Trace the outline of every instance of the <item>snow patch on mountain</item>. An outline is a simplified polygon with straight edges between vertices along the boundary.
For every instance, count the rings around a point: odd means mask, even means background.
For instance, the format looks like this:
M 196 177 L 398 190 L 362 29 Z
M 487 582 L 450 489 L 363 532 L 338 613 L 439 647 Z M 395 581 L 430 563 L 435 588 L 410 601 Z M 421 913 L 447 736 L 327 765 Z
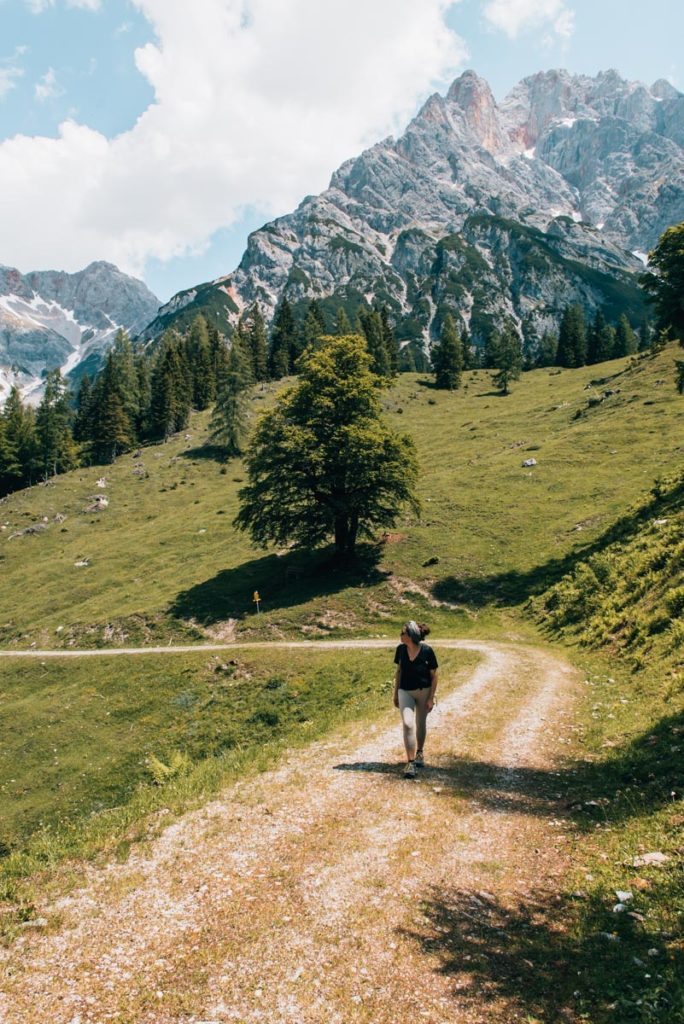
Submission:
M 143 283 L 124 274 L 111 264 L 97 262 L 75 274 L 53 271 L 35 272 L 25 275 L 13 268 L 0 266 L 0 405 L 4 402 L 11 387 L 16 385 L 27 404 L 38 405 L 44 390 L 44 378 L 49 371 L 59 368 L 63 376 L 78 374 L 79 368 L 87 359 L 90 371 L 98 369 L 104 352 L 110 347 L 119 327 L 133 335 L 142 329 L 158 310 L 158 301 Z

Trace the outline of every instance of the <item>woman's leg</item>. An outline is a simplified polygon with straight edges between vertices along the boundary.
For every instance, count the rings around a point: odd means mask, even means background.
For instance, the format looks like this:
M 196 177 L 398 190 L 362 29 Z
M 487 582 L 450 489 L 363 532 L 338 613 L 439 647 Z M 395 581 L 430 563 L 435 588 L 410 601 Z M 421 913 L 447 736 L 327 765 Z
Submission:
M 407 691 L 400 688 L 398 692 L 399 708 L 402 717 L 403 737 L 408 761 L 415 760 L 416 748 L 415 712 L 416 704 L 412 691 Z
M 427 716 L 428 714 L 426 706 L 430 691 L 429 687 L 412 692 L 415 699 L 415 714 L 416 732 L 417 750 L 422 751 L 425 743 L 427 730 Z

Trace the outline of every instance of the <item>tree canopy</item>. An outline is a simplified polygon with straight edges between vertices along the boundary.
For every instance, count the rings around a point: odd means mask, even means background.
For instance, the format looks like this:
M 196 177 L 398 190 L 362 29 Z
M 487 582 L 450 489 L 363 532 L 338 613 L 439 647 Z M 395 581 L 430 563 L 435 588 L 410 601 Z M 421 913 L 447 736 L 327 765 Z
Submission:
M 257 545 L 294 543 L 298 547 L 315 547 L 333 537 L 337 555 L 353 555 L 358 536 L 372 536 L 376 529 L 393 525 L 405 503 L 418 508 L 415 487 L 417 459 L 411 438 L 393 433 L 382 421 L 375 376 L 370 369 L 370 359 L 364 339 L 354 334 L 339 337 L 321 336 L 316 347 L 306 350 L 299 359 L 300 381 L 279 399 L 274 409 L 262 417 L 246 455 L 249 484 L 240 491 L 240 508 L 234 525 L 250 534 Z
M 655 272 L 644 275 L 641 280 L 644 287 L 649 293 L 656 310 L 658 329 L 668 329 L 684 346 L 684 221 L 678 225 L 668 228 L 660 238 L 658 244 L 649 254 L 649 265 Z

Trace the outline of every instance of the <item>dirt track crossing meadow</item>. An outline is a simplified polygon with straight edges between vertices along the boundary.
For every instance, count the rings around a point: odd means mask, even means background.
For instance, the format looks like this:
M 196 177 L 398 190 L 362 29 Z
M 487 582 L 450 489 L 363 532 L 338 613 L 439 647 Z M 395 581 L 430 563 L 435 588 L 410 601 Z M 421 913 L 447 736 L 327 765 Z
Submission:
M 553 654 L 536 648 L 471 641 L 440 641 L 440 645 L 478 651 L 479 664 L 441 688 L 442 696 L 430 719 L 426 767 L 416 782 L 402 780 L 400 723 L 392 708 L 358 736 L 358 726 L 345 728 L 285 758 L 276 769 L 229 787 L 218 799 L 172 823 L 157 839 L 134 850 L 126 863 L 91 869 L 85 886 L 41 910 L 60 922 L 44 934 L 26 934 L 1 954 L 4 994 L 0 998 L 0 1018 L 14 1024 L 81 1024 L 104 1021 L 158 1024 L 265 1021 L 276 1024 L 392 1024 L 408 1020 L 437 1024 L 529 1020 L 518 998 L 472 962 L 473 952 L 457 957 L 449 938 L 449 908 L 459 907 L 459 921 L 475 932 L 497 910 L 553 893 L 567 867 L 566 841 L 552 801 L 556 740 L 569 721 L 577 673 Z

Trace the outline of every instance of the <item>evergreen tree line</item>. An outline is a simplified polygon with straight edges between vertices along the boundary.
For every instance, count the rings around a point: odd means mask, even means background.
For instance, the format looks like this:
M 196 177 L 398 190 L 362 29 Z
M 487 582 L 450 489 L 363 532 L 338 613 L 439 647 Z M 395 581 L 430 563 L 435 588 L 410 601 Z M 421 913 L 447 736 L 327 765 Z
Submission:
M 558 335 L 546 331 L 540 340 L 532 365 L 537 367 L 554 365 L 568 368 L 594 364 L 630 355 L 649 349 L 652 344 L 652 329 L 645 317 L 636 333 L 625 314 L 621 315 L 615 325 L 609 324 L 601 310 L 597 311 L 593 319 L 588 322 L 581 306 L 574 304 L 564 308 Z
M 0 417 L 0 496 L 76 467 L 79 462 L 79 454 L 72 430 L 73 412 L 68 386 L 57 369 L 47 374 L 43 399 L 37 409 L 24 406 L 17 388 L 12 388 Z
M 246 392 L 253 384 L 295 373 L 301 353 L 315 349 L 320 336 L 357 334 L 365 340 L 372 372 L 385 380 L 412 366 L 399 349 L 386 307 L 358 308 L 353 325 L 342 307 L 338 310 L 331 328 L 319 303 L 312 299 L 299 323 L 286 296 L 277 307 L 269 336 L 257 302 L 239 320 L 229 346 L 216 327 L 199 314 L 184 337 L 172 329 L 165 332 L 152 356 L 135 348 L 124 331 L 119 331 L 102 369 L 94 381 L 84 375 L 74 402 L 58 369 L 47 374 L 44 397 L 36 410 L 23 406 L 18 390 L 13 388 L 0 418 L 0 495 L 84 464 L 110 463 L 119 454 L 144 441 L 164 440 L 187 427 L 190 411 L 213 407 L 210 438 L 229 455 L 239 454 L 245 437 Z M 482 352 L 476 352 L 466 329 L 459 333 L 452 315 L 446 314 L 431 355 L 437 388 L 458 389 L 463 370 L 481 367 L 495 371 L 494 381 L 504 394 L 523 368 L 554 365 L 571 367 L 600 362 L 659 345 L 645 319 L 636 335 L 624 314 L 613 327 L 599 310 L 588 328 L 582 307 L 573 304 L 564 309 L 558 337 L 547 331 L 536 345 L 532 362 L 524 366 L 521 337 L 512 320 L 490 333 Z
M 290 301 L 284 296 L 275 311 L 271 332 L 268 360 L 268 373 L 271 379 L 277 379 L 297 372 L 298 361 L 303 352 L 316 346 L 318 339 L 324 335 L 343 336 L 355 334 L 365 339 L 371 362 L 371 370 L 380 377 L 391 378 L 399 371 L 399 348 L 386 307 L 377 305 L 371 308 L 358 308 L 353 325 L 343 307 L 339 307 L 332 326 L 328 324 L 320 304 L 314 299 L 310 300 L 303 321 L 298 325 Z
M 470 337 L 465 329 L 460 335 L 451 313 L 443 317 L 439 338 L 432 351 L 432 362 L 436 387 L 453 391 L 458 388 L 463 370 L 481 368 L 495 371 L 494 381 L 506 395 L 510 381 L 518 378 L 522 370 L 548 366 L 575 367 L 589 365 L 659 347 L 665 341 L 659 336 L 654 338 L 648 320 L 644 317 L 637 334 L 625 314 L 621 315 L 616 325 L 610 325 L 600 310 L 588 326 L 583 309 L 578 305 L 569 305 L 564 309 L 558 334 L 547 332 L 533 344 L 531 354 L 526 360 L 523 354 L 522 338 L 514 322 L 507 319 L 501 328 L 490 332 L 481 351 L 473 350 Z
M 216 327 L 199 314 L 183 337 L 174 329 L 166 330 L 153 354 L 135 348 L 125 331 L 119 330 L 100 373 L 93 381 L 87 374 L 82 378 L 75 399 L 58 369 L 47 374 L 44 396 L 37 410 L 23 405 L 18 389 L 13 388 L 0 418 L 0 494 L 5 494 L 83 464 L 106 464 L 141 442 L 162 440 L 187 427 L 191 409 L 204 410 L 214 405 L 210 429 L 211 440 L 228 455 L 239 454 L 244 439 L 246 396 L 251 385 L 295 372 L 297 359 L 329 331 L 319 303 L 312 299 L 301 323 L 297 323 L 290 305 L 284 297 L 276 312 L 270 339 L 258 303 L 239 319 L 229 346 Z M 356 332 L 365 339 L 374 373 L 387 378 L 398 372 L 399 349 L 385 308 L 360 310 L 353 329 L 343 309 L 338 312 L 332 331 L 339 336 Z

